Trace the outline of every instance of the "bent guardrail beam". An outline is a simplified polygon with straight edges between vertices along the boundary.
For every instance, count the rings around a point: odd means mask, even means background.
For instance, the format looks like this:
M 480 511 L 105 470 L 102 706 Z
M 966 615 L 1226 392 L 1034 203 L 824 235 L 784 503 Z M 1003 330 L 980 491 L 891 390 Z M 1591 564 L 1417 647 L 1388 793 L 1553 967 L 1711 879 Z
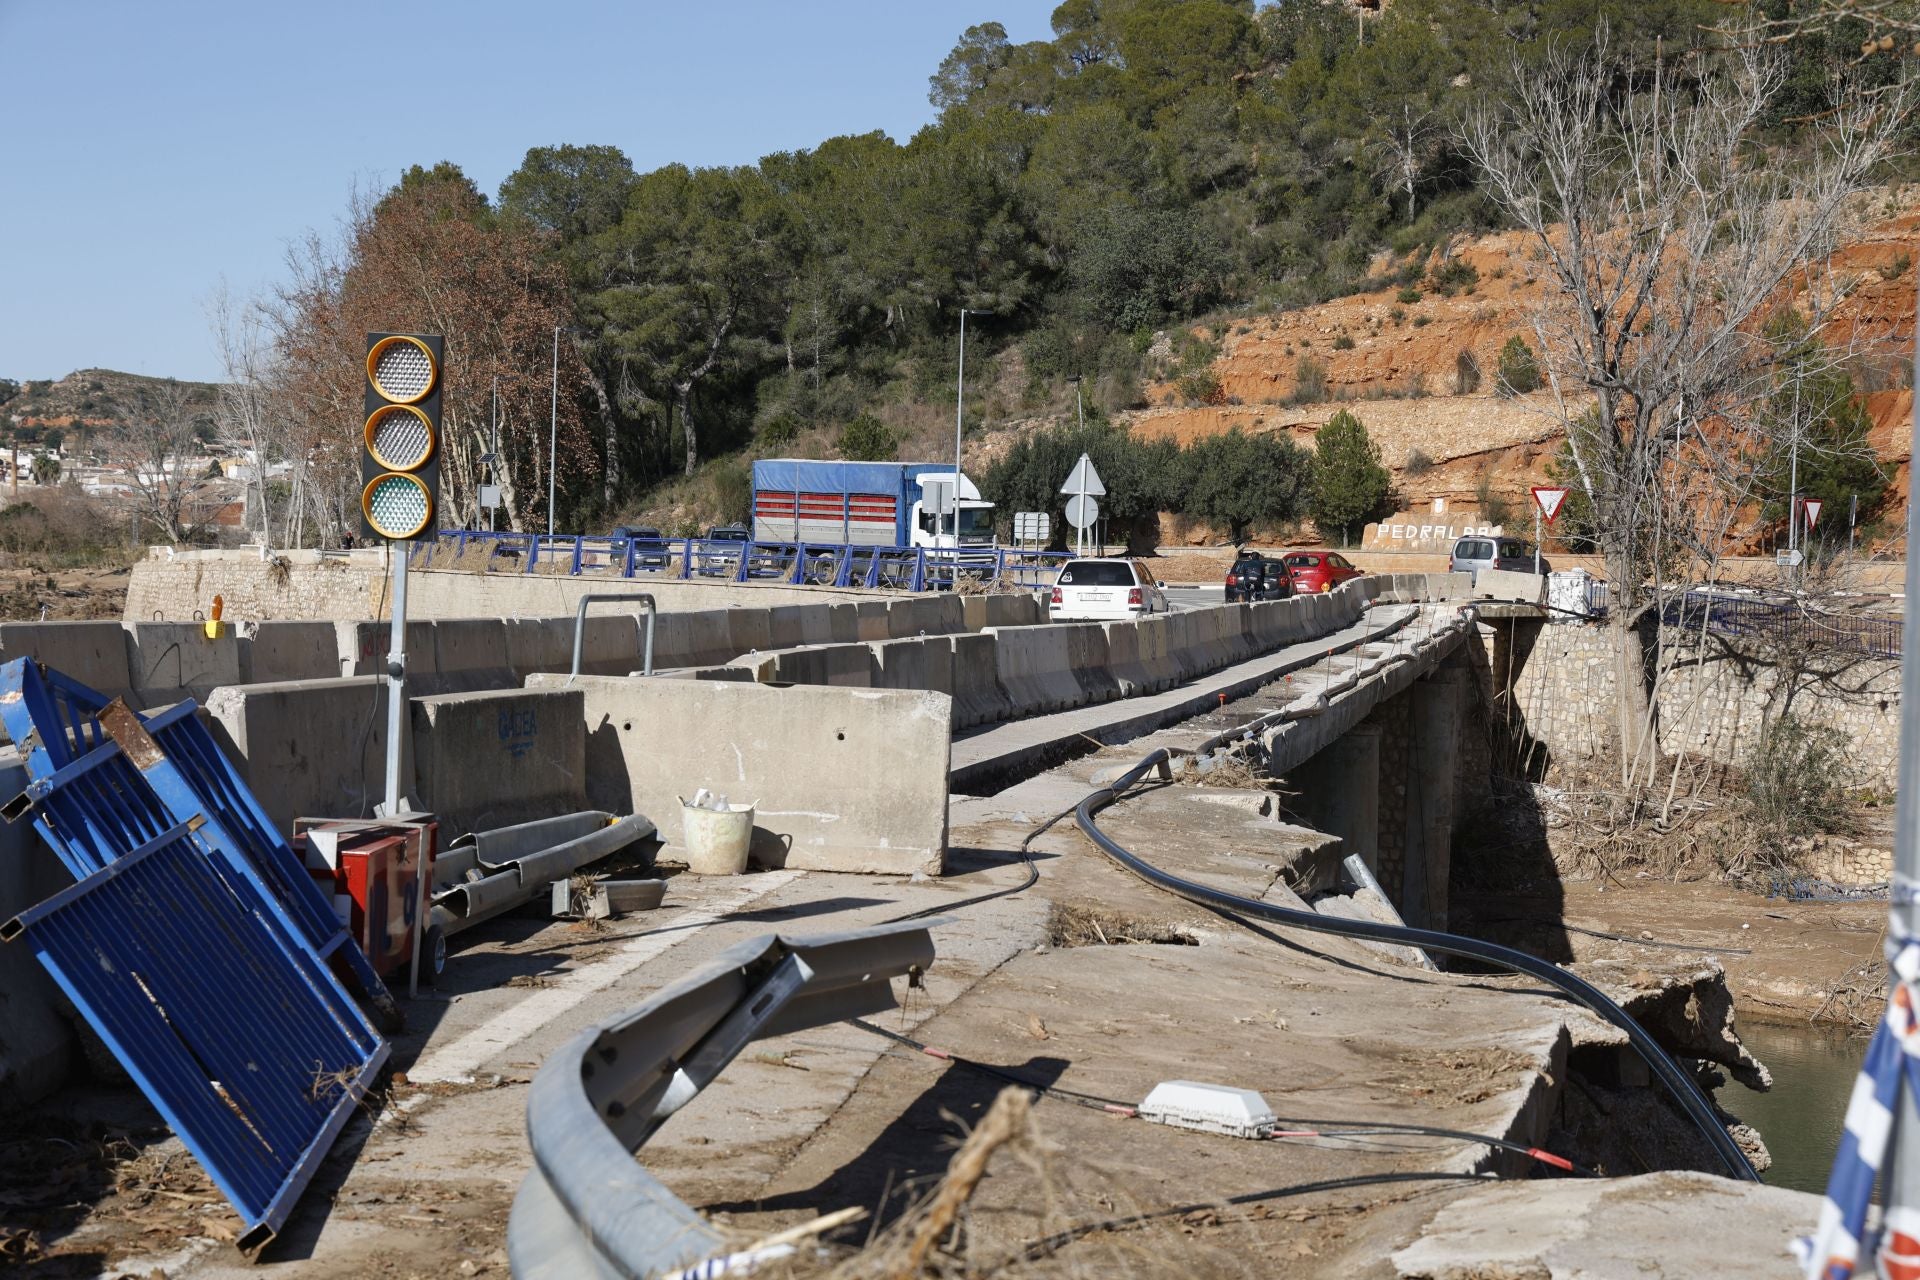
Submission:
M 930 920 L 800 939 L 772 934 L 731 946 L 708 968 L 674 984 L 622 1015 L 590 1028 L 553 1055 L 533 1079 L 526 1122 L 535 1163 L 516 1196 L 509 1223 L 508 1247 L 512 1273 L 523 1280 L 578 1280 L 583 1277 L 642 1277 L 694 1263 L 725 1248 L 722 1234 L 635 1162 L 632 1155 L 671 1113 L 685 1105 L 751 1041 L 895 1008 L 891 979 L 904 975 L 916 982 L 934 957 Z

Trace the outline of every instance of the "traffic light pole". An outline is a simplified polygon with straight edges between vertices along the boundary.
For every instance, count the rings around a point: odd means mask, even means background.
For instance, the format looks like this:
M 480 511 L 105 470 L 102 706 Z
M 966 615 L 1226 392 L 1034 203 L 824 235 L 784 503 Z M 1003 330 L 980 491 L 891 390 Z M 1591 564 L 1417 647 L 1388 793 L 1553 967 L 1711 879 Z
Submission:
M 387 723 L 385 777 L 385 800 L 382 816 L 391 817 L 403 812 L 403 789 L 402 775 L 404 734 L 406 730 L 405 653 L 409 543 L 390 540 L 387 545 L 392 567 L 392 601 L 390 642 L 387 671 Z

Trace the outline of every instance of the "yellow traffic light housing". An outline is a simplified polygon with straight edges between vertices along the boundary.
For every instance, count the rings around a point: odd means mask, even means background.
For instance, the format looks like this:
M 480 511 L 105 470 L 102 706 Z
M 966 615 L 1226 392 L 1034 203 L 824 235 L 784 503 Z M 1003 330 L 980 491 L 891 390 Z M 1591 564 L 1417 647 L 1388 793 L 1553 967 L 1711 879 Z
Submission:
M 441 336 L 374 333 L 367 336 L 361 508 L 366 530 L 371 536 L 393 541 L 432 538 L 436 531 L 441 406 L 444 371 L 444 340 Z

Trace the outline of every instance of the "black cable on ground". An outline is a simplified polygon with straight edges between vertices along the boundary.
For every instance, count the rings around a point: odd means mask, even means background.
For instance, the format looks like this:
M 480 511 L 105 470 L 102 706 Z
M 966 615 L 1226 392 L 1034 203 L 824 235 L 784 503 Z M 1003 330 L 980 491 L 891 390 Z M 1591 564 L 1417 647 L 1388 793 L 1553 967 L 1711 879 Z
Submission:
M 1384 1136 L 1411 1136 L 1441 1138 L 1513 1152 L 1578 1176 L 1595 1176 L 1592 1171 L 1552 1152 L 1492 1135 L 1395 1121 L 1344 1120 L 1289 1117 L 1276 1119 L 1272 1132 L 1257 1140 L 1332 1139 Z M 1005 1068 L 971 1059 L 858 1018 L 849 1020 L 853 1025 L 917 1052 L 1030 1091 L 1040 1097 L 1058 1100 L 1123 1118 L 1141 1118 L 1136 1104 L 1033 1081 Z
M 1076 813 L 1074 808 L 1069 808 L 1054 815 L 1027 833 L 1018 849 L 1018 854 L 1026 868 L 1026 878 L 1017 886 L 992 891 L 956 902 L 940 904 L 895 917 L 883 922 L 887 924 L 906 922 L 952 912 L 995 899 L 1020 893 L 1032 887 L 1039 880 L 1039 870 L 1031 855 L 1030 846 L 1040 836 L 1064 819 Z
M 1079 829 L 1108 857 L 1147 882 L 1194 902 L 1306 930 L 1402 945 L 1485 961 L 1552 985 L 1621 1030 L 1713 1148 L 1732 1178 L 1757 1182 L 1759 1178 L 1692 1077 L 1681 1070 L 1650 1033 L 1595 986 L 1576 975 L 1516 949 L 1448 933 L 1325 916 L 1282 907 L 1230 893 L 1164 872 L 1118 844 L 1099 829 L 1093 817 L 1156 768 L 1166 768 L 1169 757 L 1164 748 L 1148 754 L 1123 776 L 1085 798 L 1075 810 Z

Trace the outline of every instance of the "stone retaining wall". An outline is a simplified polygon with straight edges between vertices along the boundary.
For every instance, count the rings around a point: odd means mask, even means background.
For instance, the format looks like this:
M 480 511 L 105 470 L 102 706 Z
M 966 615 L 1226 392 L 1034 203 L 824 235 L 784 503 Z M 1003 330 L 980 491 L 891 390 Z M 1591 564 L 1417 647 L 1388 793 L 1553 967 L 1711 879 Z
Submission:
M 1687 751 L 1734 764 L 1742 762 L 1768 721 L 1785 711 L 1838 729 L 1848 737 L 1859 784 L 1892 785 L 1898 758 L 1899 664 L 1895 660 L 1865 659 L 1844 664 L 1830 655 L 1828 674 L 1787 676 L 1762 653 L 1740 654 L 1712 640 L 1705 646 L 1687 645 L 1660 687 L 1658 705 L 1663 751 Z M 1527 733 L 1559 758 L 1589 758 L 1612 751 L 1615 738 L 1616 677 L 1611 633 L 1601 625 L 1548 625 L 1500 622 L 1492 649 L 1491 672 L 1495 689 L 1512 688 L 1512 707 Z

